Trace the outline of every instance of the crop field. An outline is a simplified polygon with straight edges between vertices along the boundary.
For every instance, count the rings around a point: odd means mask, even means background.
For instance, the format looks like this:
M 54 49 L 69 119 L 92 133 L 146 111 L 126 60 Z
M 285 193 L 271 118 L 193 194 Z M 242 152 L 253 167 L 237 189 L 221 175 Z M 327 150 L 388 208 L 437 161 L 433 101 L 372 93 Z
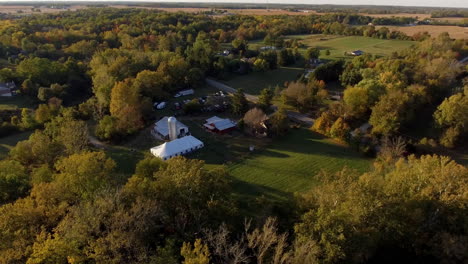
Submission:
M 371 160 L 362 156 L 362 155 L 346 145 L 338 143 L 313 132 L 305 128 L 301 128 L 290 132 L 285 138 L 274 141 L 271 145 L 239 163 L 232 165 L 228 167 L 231 175 L 243 184 L 244 191 L 251 195 L 256 195 L 265 193 L 274 196 L 281 196 L 289 193 L 306 191 L 316 183 L 316 175 L 322 170 L 333 172 L 340 170 L 345 166 L 362 172 L 368 170 L 371 165 Z

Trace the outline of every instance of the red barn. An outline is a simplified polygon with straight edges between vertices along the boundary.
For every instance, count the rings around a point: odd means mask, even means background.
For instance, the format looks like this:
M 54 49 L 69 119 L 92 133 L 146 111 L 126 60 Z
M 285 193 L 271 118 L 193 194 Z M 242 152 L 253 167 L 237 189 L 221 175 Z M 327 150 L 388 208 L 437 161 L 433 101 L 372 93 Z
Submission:
M 206 120 L 206 122 L 204 125 L 206 129 L 213 132 L 223 134 L 231 131 L 236 128 L 236 123 L 229 119 L 225 119 L 215 116 Z

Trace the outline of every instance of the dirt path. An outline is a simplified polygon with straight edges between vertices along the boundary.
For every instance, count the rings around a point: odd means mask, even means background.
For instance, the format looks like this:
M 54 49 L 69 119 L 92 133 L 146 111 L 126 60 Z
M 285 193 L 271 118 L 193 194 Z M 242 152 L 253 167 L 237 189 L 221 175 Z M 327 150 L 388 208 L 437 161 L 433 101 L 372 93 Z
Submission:
M 107 144 L 99 140 L 95 137 L 91 135 L 89 135 L 88 138 L 89 141 L 94 147 L 102 149 L 106 149 L 107 148 Z
M 313 126 L 314 119 L 304 114 L 294 111 L 287 111 L 287 113 L 288 117 L 297 121 L 305 124 L 309 126 Z M 236 89 L 220 82 L 213 79 L 207 78 L 206 79 L 207 84 L 211 86 L 224 92 L 226 92 L 232 94 L 236 92 Z M 248 100 L 255 103 L 258 102 L 258 96 L 253 95 L 245 93 L 244 93 L 247 99 Z

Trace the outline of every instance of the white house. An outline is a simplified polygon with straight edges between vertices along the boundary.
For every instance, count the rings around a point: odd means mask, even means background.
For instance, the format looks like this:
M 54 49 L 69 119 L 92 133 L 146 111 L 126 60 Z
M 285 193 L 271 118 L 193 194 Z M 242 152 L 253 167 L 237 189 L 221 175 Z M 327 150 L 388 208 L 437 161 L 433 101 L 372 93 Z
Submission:
M 169 117 L 165 116 L 155 123 L 151 133 L 157 138 L 162 140 L 173 140 L 173 139 L 183 137 L 187 135 L 190 135 L 188 127 L 182 123 L 178 121 L 173 117 Z M 175 136 L 171 139 L 170 136 L 170 121 L 174 122 L 174 130 Z
M 203 142 L 192 136 L 185 136 L 152 148 L 150 150 L 153 155 L 162 159 L 162 160 L 166 160 L 176 156 L 184 155 L 192 152 L 199 149 L 203 148 L 204 146 Z

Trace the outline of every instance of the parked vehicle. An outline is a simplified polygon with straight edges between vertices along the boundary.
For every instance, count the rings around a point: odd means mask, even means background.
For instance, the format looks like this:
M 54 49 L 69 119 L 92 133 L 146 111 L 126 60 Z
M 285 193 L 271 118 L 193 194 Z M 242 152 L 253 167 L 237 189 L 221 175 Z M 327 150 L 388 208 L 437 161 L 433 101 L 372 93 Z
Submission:
M 166 102 L 162 102 L 158 104 L 156 108 L 159 110 L 164 109 L 165 108 L 167 103 Z
M 194 94 L 195 91 L 192 89 L 186 89 L 188 90 L 184 90 L 180 91 L 173 96 L 176 98 L 177 98 L 181 96 L 185 96 Z
M 156 109 L 159 104 L 159 102 L 154 102 L 153 105 L 154 109 L 155 107 Z

